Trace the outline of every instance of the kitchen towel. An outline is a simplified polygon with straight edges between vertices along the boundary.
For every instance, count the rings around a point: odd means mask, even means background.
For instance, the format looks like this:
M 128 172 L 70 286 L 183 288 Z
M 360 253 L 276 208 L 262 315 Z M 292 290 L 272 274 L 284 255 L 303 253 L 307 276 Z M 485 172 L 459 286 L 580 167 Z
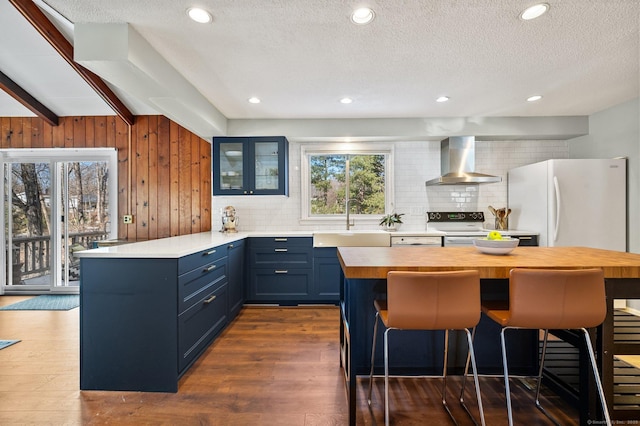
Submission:
M 79 295 L 42 295 L 9 305 L 0 308 L 0 310 L 69 310 L 79 306 Z

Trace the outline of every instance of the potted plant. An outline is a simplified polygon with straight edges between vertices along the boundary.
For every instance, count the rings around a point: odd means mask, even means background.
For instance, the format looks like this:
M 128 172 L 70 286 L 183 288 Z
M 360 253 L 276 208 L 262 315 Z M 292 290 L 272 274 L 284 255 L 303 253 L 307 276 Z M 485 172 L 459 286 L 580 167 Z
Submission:
M 399 226 L 399 225 L 403 223 L 402 218 L 404 214 L 399 214 L 394 212 L 394 213 L 389 214 L 382 217 L 378 225 L 385 227 L 384 228 L 389 231 L 395 231 Z

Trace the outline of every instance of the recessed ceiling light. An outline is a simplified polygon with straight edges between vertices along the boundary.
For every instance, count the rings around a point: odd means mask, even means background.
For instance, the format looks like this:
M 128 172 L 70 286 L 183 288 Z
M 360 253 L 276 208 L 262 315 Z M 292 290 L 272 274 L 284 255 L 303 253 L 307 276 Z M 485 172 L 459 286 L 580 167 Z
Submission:
M 528 103 L 529 102 L 534 102 L 539 100 L 543 98 L 542 97 L 541 95 L 534 95 L 527 98 Z
M 256 97 L 252 97 L 248 99 L 248 102 L 254 104 L 258 104 L 262 101 L 258 98 Z
M 443 102 L 447 102 L 450 98 L 446 96 L 441 96 L 436 99 L 436 102 L 442 103 Z
M 207 11 L 201 8 L 193 7 L 187 10 L 187 15 L 194 21 L 200 23 L 208 23 L 213 20 L 212 15 Z
M 362 25 L 370 23 L 374 19 L 375 15 L 373 10 L 365 7 L 366 8 L 361 8 L 357 9 L 352 13 L 351 18 L 352 22 L 356 24 Z
M 347 97 L 343 98 L 339 101 L 343 104 L 349 104 L 353 102 L 354 101 L 350 98 Z
M 531 20 L 539 17 L 548 11 L 551 6 L 547 3 L 540 3 L 529 7 L 521 13 L 520 18 L 524 20 Z

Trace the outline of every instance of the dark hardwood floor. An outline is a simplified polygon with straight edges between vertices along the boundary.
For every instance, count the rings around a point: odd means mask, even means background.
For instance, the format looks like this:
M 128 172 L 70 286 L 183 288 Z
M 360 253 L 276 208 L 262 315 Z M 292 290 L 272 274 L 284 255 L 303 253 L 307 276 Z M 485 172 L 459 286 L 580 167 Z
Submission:
M 181 380 L 178 393 L 79 391 L 79 309 L 68 311 L 0 311 L 0 339 L 22 339 L 20 343 L 0 351 L 0 424 L 98 425 L 102 424 L 225 425 L 347 425 L 347 407 L 342 374 L 339 367 L 338 307 L 285 308 L 265 307 L 245 307 L 237 318 L 206 352 Z M 440 383 L 438 379 L 421 380 L 401 378 L 392 380 L 391 407 L 393 425 L 447 425 L 452 424 L 439 402 Z M 507 425 L 502 380 L 497 378 L 481 378 L 481 386 L 487 425 Z M 364 425 L 383 425 L 383 379 L 375 381 L 372 409 L 366 403 L 367 377 L 359 380 L 358 423 Z M 516 424 L 537 425 L 552 424 L 533 406 L 532 393 L 516 379 L 512 384 Z M 576 425 L 577 412 L 551 393 L 548 407 L 566 425 Z M 473 424 L 456 401 L 457 378 L 450 383 L 450 405 L 460 425 Z M 0 307 L 27 297 L 0 296 Z M 467 400 L 474 411 L 474 397 L 470 387 Z

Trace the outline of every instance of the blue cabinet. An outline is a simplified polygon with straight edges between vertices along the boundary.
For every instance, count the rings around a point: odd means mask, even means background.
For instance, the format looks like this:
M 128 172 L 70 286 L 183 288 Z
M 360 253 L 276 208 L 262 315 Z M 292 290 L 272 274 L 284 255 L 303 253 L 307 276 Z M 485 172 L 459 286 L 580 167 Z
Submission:
M 227 263 L 228 281 L 228 298 L 229 304 L 228 308 L 229 316 L 229 321 L 233 320 L 237 315 L 243 306 L 245 298 L 244 287 L 245 273 L 244 275 L 245 259 L 245 240 L 239 240 L 227 245 L 228 255 Z
M 282 136 L 275 137 L 215 137 L 212 144 L 213 190 L 213 195 L 288 195 L 288 140 Z
M 229 301 L 227 245 L 222 245 L 179 258 L 120 258 L 84 257 L 80 259 L 82 271 L 80 291 L 80 389 L 85 390 L 111 390 L 177 392 L 179 379 L 228 323 Z
M 227 246 L 222 246 L 205 250 L 178 260 L 178 272 L 186 271 L 178 276 L 179 313 L 178 318 L 178 348 L 179 356 L 178 371 L 183 372 L 206 348 L 226 325 L 228 316 Z
M 341 274 L 341 267 L 337 255 L 337 248 L 333 247 L 318 247 L 314 249 L 314 254 L 313 258 L 314 262 L 314 292 L 319 302 L 338 303 L 340 294 Z
M 248 239 L 248 266 L 249 276 L 247 282 L 247 302 L 252 303 L 275 303 L 284 305 L 318 303 L 338 303 L 340 291 L 340 277 L 341 271 L 335 248 L 313 248 L 313 239 L 309 237 L 253 237 Z
M 308 302 L 313 299 L 313 257 L 312 238 L 308 237 L 256 237 L 249 238 L 248 249 L 249 276 L 247 290 L 247 302 L 292 304 Z

